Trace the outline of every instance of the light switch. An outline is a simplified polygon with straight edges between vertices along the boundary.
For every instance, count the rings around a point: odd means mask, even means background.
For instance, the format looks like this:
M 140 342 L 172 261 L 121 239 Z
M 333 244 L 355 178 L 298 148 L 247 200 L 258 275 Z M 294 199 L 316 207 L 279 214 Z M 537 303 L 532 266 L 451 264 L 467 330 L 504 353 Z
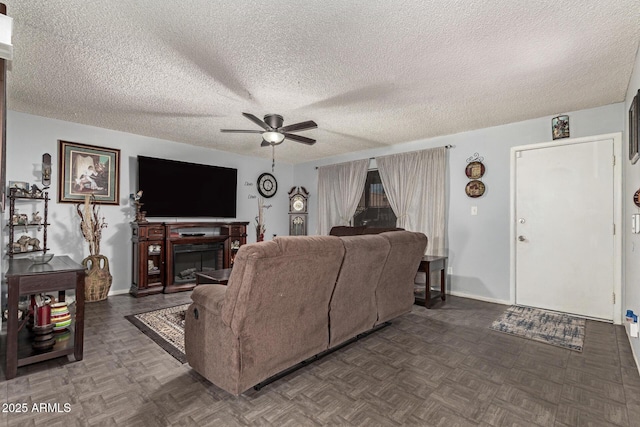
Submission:
M 477 215 L 478 211 L 477 206 L 472 206 L 471 209 L 471 215 Z

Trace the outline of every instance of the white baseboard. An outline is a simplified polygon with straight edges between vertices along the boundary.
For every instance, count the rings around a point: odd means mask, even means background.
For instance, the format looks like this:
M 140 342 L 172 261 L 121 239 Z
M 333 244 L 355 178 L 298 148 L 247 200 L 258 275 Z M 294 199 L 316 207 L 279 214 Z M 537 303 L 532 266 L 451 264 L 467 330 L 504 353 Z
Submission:
M 632 353 L 637 368 L 640 375 L 640 365 L 638 357 L 639 356 L 635 353 L 634 348 L 632 341 L 633 337 L 632 338 L 629 334 L 629 329 L 628 322 L 624 322 L 625 332 L 628 338 Z
M 478 300 L 486 302 L 495 303 L 505 305 L 511 305 L 511 304 L 508 300 L 504 300 L 480 296 L 456 291 L 450 291 L 449 294 L 455 296 L 461 297 Z
M 129 293 L 129 289 L 123 289 L 125 290 L 110 291 L 108 294 L 108 296 L 116 295 L 120 295 Z

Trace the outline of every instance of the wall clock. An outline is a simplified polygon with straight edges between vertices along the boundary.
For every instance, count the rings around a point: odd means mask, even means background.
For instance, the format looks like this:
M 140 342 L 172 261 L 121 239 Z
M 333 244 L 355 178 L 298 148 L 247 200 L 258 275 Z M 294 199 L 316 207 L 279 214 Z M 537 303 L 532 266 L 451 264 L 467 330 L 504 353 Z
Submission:
M 289 194 L 289 211 L 290 235 L 294 236 L 303 235 L 307 235 L 307 224 L 308 200 L 309 192 L 303 187 L 292 187 L 288 194 Z
M 264 173 L 259 176 L 257 181 L 258 191 L 263 197 L 267 198 L 271 198 L 276 194 L 277 190 L 277 183 L 276 179 L 272 174 L 268 173 Z
M 634 204 L 638 207 L 640 207 L 640 189 L 639 189 L 634 193 L 633 200 Z

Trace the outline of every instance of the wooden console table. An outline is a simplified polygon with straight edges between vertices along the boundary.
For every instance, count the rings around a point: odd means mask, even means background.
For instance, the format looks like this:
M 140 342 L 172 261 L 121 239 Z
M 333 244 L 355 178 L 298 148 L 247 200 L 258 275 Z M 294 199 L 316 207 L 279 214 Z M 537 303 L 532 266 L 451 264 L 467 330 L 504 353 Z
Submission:
M 425 287 L 425 292 L 424 299 L 417 295 L 415 298 L 415 303 L 422 303 L 427 308 L 431 308 L 431 302 L 432 298 L 440 296 L 442 301 L 446 301 L 446 295 L 445 291 L 446 287 L 446 270 L 447 256 L 424 256 L 420 263 L 418 271 L 420 272 L 424 272 L 426 276 Z M 435 292 L 432 296 L 432 292 L 430 280 L 431 272 L 440 271 L 440 292 Z
M 74 354 L 76 362 L 83 359 L 83 343 L 85 288 L 84 280 L 85 270 L 83 266 L 73 261 L 67 256 L 56 256 L 49 263 L 36 265 L 27 259 L 7 259 L 8 269 L 6 275 L 8 287 L 8 311 L 6 345 L 6 379 L 13 379 L 17 374 L 17 368 L 23 366 L 55 358 Z M 23 295 L 31 295 L 50 292 L 58 292 L 60 302 L 65 300 L 65 293 L 66 289 L 75 289 L 75 309 L 74 320 L 70 328 L 74 333 L 69 340 L 56 343 L 52 350 L 44 352 L 35 352 L 32 348 L 31 341 L 26 330 L 19 331 L 18 309 L 19 297 Z

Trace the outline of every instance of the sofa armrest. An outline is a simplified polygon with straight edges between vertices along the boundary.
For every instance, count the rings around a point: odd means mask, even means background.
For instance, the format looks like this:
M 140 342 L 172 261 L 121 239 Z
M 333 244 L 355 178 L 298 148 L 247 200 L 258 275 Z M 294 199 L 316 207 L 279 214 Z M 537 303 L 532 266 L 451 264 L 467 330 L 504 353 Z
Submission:
M 224 304 L 227 287 L 225 285 L 209 284 L 197 286 L 192 292 L 191 299 L 196 303 L 204 307 L 213 314 L 220 316 L 222 311 L 222 308 Z

